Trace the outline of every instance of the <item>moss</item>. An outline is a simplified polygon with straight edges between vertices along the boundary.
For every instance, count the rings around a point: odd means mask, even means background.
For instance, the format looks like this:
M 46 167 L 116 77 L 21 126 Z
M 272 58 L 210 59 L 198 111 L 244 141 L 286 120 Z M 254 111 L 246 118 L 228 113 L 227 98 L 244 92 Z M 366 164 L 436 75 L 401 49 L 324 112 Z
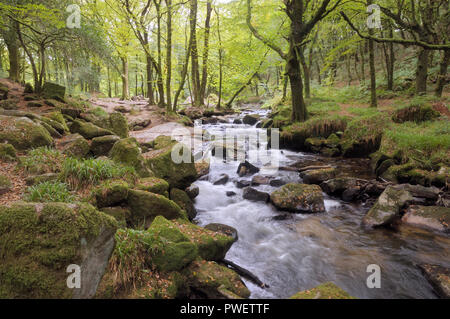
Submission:
M 169 190 L 169 186 L 168 182 L 163 179 L 158 178 L 154 177 L 147 177 L 149 178 L 144 178 L 139 181 L 136 185 L 136 189 L 162 195 L 169 197 L 168 190 Z
M 184 189 L 194 182 L 197 178 L 197 172 L 194 164 L 194 160 L 190 149 L 182 144 L 177 144 L 177 146 L 172 146 L 172 144 L 161 149 L 148 152 L 143 155 L 146 160 L 146 165 L 154 172 L 156 176 L 165 180 L 169 183 L 171 187 Z M 186 164 L 183 160 L 181 163 L 176 163 L 172 158 L 172 153 L 173 147 L 177 147 L 180 152 L 179 154 L 188 154 L 189 160 Z
M 83 257 L 80 244 L 83 238 L 88 244 L 94 240 L 104 228 L 116 229 L 117 223 L 110 217 L 97 211 L 89 204 L 64 204 L 60 203 L 34 204 L 17 203 L 9 207 L 0 206 L 0 245 L 2 249 L 0 255 L 0 298 L 68 298 L 72 296 L 73 290 L 67 288 L 66 282 L 67 276 L 66 267 L 71 264 L 81 265 Z
M 440 116 L 440 113 L 436 111 L 429 105 L 424 105 L 412 104 L 412 105 L 396 110 L 392 116 L 392 120 L 397 123 L 403 123 L 408 121 L 417 123 L 434 120 Z
M 59 123 L 63 126 L 65 132 L 69 132 L 69 129 L 67 125 L 66 121 L 64 117 L 60 111 L 55 111 L 44 115 L 54 121 L 58 122 Z
M 47 82 L 43 85 L 41 94 L 46 98 L 56 99 L 60 101 L 62 100 L 63 102 L 65 95 L 65 87 L 54 83 Z
M 18 102 L 17 100 L 10 99 L 6 100 L 0 101 L 0 108 L 4 109 L 5 110 L 17 110 L 19 107 L 17 103 Z
M 60 122 L 56 121 L 44 116 L 43 116 L 39 118 L 41 121 L 49 125 L 60 134 L 64 134 L 68 131 L 66 127 L 62 124 Z
M 271 201 L 277 208 L 293 212 L 323 212 L 325 211 L 323 195 L 321 188 L 317 185 L 298 184 L 292 183 L 285 185 L 279 189 L 273 192 L 270 196 Z
M 111 150 L 109 155 L 112 160 L 119 163 L 129 166 L 134 167 L 136 171 L 140 177 L 151 177 L 152 173 L 145 165 L 144 159 L 141 153 L 141 150 L 137 141 L 135 138 L 127 138 L 119 141 L 115 143 Z
M 123 114 L 116 112 L 109 115 L 109 122 L 110 124 L 108 128 L 121 138 L 127 138 L 129 135 L 128 123 L 127 120 Z
M 115 218 L 118 223 L 119 228 L 125 228 L 127 225 L 127 219 L 128 221 L 131 215 L 131 211 L 127 208 L 119 207 L 104 207 L 99 210 L 106 214 Z
M 327 282 L 309 290 L 303 291 L 294 295 L 289 299 L 356 299 L 351 296 L 345 291 L 340 288 L 333 283 Z
M 62 153 L 68 156 L 78 158 L 82 158 L 88 155 L 90 148 L 89 142 L 85 139 L 79 134 L 73 134 L 66 136 L 62 142 L 60 142 L 61 148 Z
M 199 261 L 195 261 L 184 271 L 188 277 L 188 285 L 196 291 L 204 294 L 208 298 L 215 299 L 224 297 L 220 291 L 220 290 L 225 289 L 242 298 L 247 298 L 250 296 L 250 292 L 235 272 L 228 268 L 211 261 L 207 262 Z
M 235 241 L 233 237 L 229 236 L 200 227 L 189 222 L 184 220 L 178 220 L 173 222 L 180 230 L 186 236 L 197 246 L 200 257 L 206 260 L 219 261 L 223 259 L 230 248 Z
M 132 213 L 131 220 L 132 224 L 136 226 L 139 225 L 148 225 L 156 216 L 161 215 L 169 219 L 173 219 L 182 218 L 187 219 L 186 213 L 174 202 L 161 195 L 139 190 L 130 190 L 127 200 Z
M 17 159 L 16 150 L 13 145 L 6 143 L 0 143 L 0 160 L 7 161 L 14 161 Z
M 109 135 L 105 136 L 97 137 L 93 139 L 92 140 L 92 141 L 90 149 L 92 153 L 96 156 L 107 156 L 112 148 L 116 142 L 120 140 L 119 136 L 113 135 Z
M 114 133 L 108 130 L 99 127 L 89 122 L 85 122 L 81 120 L 74 120 L 71 125 L 69 130 L 73 133 L 78 133 L 87 139 L 94 139 L 92 138 L 108 135 L 114 135 Z
M 31 120 L 26 118 L 22 118 L 5 116 L 0 116 L 0 141 L 5 142 L 5 141 L 12 145 L 19 150 L 25 150 L 42 146 L 49 146 L 53 144 L 53 139 L 43 126 L 35 123 Z
M 129 187 L 128 183 L 123 181 L 105 181 L 99 186 L 94 190 L 94 196 L 96 200 L 96 205 L 101 208 L 103 207 L 114 206 L 123 202 L 127 199 L 128 195 Z
M 11 181 L 5 176 L 0 174 L 0 195 L 7 192 L 11 189 L 12 185 Z
M 194 219 L 196 217 L 197 213 L 197 212 L 192 201 L 188 195 L 185 191 L 179 189 L 173 188 L 170 192 L 170 199 L 179 205 L 181 208 L 185 210 L 190 220 Z

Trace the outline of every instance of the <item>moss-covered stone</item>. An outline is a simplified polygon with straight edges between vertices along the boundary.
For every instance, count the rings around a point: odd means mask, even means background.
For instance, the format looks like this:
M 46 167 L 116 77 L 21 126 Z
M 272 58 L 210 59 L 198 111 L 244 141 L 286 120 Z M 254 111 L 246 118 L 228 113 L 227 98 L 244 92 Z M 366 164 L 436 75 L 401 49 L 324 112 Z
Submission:
M 356 299 L 348 294 L 348 293 L 331 282 L 327 282 L 309 290 L 305 290 L 294 295 L 289 299 Z
M 149 177 L 154 174 L 145 166 L 145 161 L 140 149 L 139 144 L 135 138 L 127 138 L 118 141 L 115 143 L 110 152 L 109 156 L 113 161 L 129 166 L 134 167 L 136 171 L 140 177 Z
M 327 168 L 323 169 L 318 169 L 305 171 L 301 173 L 300 174 L 305 184 L 320 184 L 325 181 L 335 178 L 337 174 L 337 169 L 335 168 Z
M 5 176 L 1 174 L 0 175 L 0 195 L 2 195 L 10 191 L 12 187 L 12 184 L 10 180 Z
M 129 136 L 129 132 L 128 123 L 126 118 L 123 114 L 116 112 L 109 115 L 109 124 L 110 124 L 108 128 L 121 138 L 126 138 Z
M 64 101 L 65 95 L 65 87 L 54 83 L 47 82 L 43 85 L 41 93 L 45 98 L 53 99 L 57 99 L 59 101 Z
M 396 110 L 392 116 L 392 120 L 397 123 L 403 123 L 408 121 L 410 122 L 414 122 L 418 123 L 433 120 L 439 117 L 440 113 L 432 108 L 430 105 L 413 105 Z
M 62 125 L 63 130 L 62 134 L 64 132 L 69 132 L 69 129 L 67 125 L 66 121 L 64 117 L 60 111 L 56 111 L 49 113 L 45 114 L 45 118 L 46 117 Z
M 6 143 L 0 143 L 0 160 L 7 161 L 14 161 L 17 159 L 16 150 L 13 145 Z
M 184 189 L 193 183 L 198 177 L 191 151 L 188 147 L 177 143 L 173 143 L 161 149 L 148 152 L 143 155 L 146 160 L 146 165 L 154 172 L 157 177 L 164 179 L 169 183 L 171 187 Z M 181 163 L 177 163 L 172 157 L 172 152 L 176 155 L 188 155 L 183 157 L 183 158 L 187 157 L 187 162 L 181 159 Z
M 127 208 L 126 208 L 118 206 L 116 207 L 105 207 L 100 209 L 100 211 L 105 213 L 106 214 L 115 218 L 118 223 L 119 228 L 124 228 L 127 226 L 127 222 L 129 219 L 131 215 L 131 211 Z
M 129 192 L 127 201 L 132 213 L 131 219 L 131 223 L 136 226 L 141 225 L 148 226 L 155 217 L 160 215 L 166 217 L 164 218 L 173 219 L 182 218 L 187 219 L 186 213 L 174 202 L 164 196 L 144 191 L 136 190 L 130 190 Z
M 446 207 L 436 206 L 427 206 L 413 205 L 408 207 L 405 214 L 402 218 L 402 222 L 416 227 L 447 233 L 450 233 L 450 208 Z
M 10 99 L 6 100 L 0 101 L 0 108 L 4 109 L 5 110 L 17 110 L 19 107 L 17 103 L 18 101 L 13 99 Z
M 105 136 L 97 137 L 92 139 L 92 141 L 90 149 L 92 153 L 96 156 L 107 156 L 116 142 L 120 141 L 120 137 L 119 137 L 115 135 L 107 135 Z
M 0 143 L 7 142 L 19 150 L 25 150 L 42 146 L 51 146 L 53 143 L 53 139 L 44 127 L 27 118 L 21 117 L 0 116 Z
M 59 203 L 37 204 L 16 203 L 10 207 L 0 206 L 0 245 L 2 249 L 0 256 L 0 298 L 89 298 L 93 296 L 105 269 L 114 246 L 114 236 L 117 226 L 116 221 L 111 217 L 98 211 L 89 204 L 67 204 Z M 81 265 L 81 289 L 69 289 L 66 283 L 68 274 L 65 269 L 72 264 Z
M 96 205 L 100 208 L 117 205 L 125 201 L 128 198 L 129 184 L 123 181 L 107 181 L 98 186 L 94 191 L 94 196 L 96 200 Z
M 178 220 L 173 222 L 180 230 L 183 234 L 189 238 L 198 248 L 199 256 L 206 260 L 219 261 L 223 259 L 228 251 L 236 240 L 236 238 L 226 235 L 222 233 L 213 231 L 200 227 L 189 222 L 184 220 Z
M 5 85 L 1 83 L 0 84 L 0 100 L 6 100 L 8 97 L 9 88 Z
M 250 292 L 237 273 L 226 267 L 218 264 L 212 261 L 207 262 L 199 261 L 194 261 L 184 272 L 188 278 L 188 286 L 192 289 L 196 291 L 196 293 L 201 293 L 203 298 L 212 299 L 226 298 L 228 294 L 225 293 L 228 291 L 241 298 L 247 298 L 250 296 Z
M 408 191 L 401 189 L 397 189 L 392 186 L 388 186 L 378 199 L 374 205 L 364 217 L 362 222 L 364 226 L 369 227 L 375 227 L 388 225 L 393 222 L 395 218 L 399 217 L 400 209 L 409 201 L 413 199 L 412 195 Z
M 109 135 L 114 135 L 114 133 L 109 130 L 104 129 L 93 124 L 89 122 L 85 122 L 81 120 L 74 120 L 71 125 L 69 130 L 73 133 L 78 133 L 87 139 L 92 139 L 96 137 L 104 136 Z
M 170 192 L 170 199 L 176 203 L 183 209 L 185 210 L 189 219 L 192 220 L 196 217 L 197 213 L 193 203 L 188 195 L 185 191 L 179 189 L 173 188 Z
M 87 156 L 90 150 L 90 146 L 88 141 L 79 134 L 72 134 L 67 136 L 62 140 L 59 141 L 59 145 L 62 153 L 69 156 L 78 158 L 82 158 Z
M 426 279 L 428 280 L 435 290 L 439 297 L 446 299 L 450 299 L 450 269 L 448 268 L 437 265 L 424 264 L 419 266 L 421 269 Z
M 298 184 L 292 183 L 285 185 L 271 194 L 270 197 L 271 202 L 280 210 L 285 210 L 296 213 L 316 213 L 325 212 L 324 200 L 321 188 L 316 185 Z
M 169 192 L 168 194 L 169 186 L 168 182 L 162 179 L 154 177 L 147 177 L 149 178 L 144 178 L 139 181 L 136 185 L 135 187 L 136 189 L 162 195 L 169 197 Z

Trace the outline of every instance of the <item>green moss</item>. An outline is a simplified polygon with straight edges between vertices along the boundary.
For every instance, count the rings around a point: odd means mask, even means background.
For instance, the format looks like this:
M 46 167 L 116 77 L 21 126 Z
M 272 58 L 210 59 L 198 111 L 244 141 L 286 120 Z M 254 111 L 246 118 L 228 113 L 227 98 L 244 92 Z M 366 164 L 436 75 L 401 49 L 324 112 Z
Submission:
M 289 299 L 356 299 L 351 296 L 345 291 L 340 288 L 333 283 L 327 282 L 309 290 L 303 291 L 294 295 Z
M 129 219 L 131 215 L 131 211 L 127 208 L 119 207 L 105 207 L 99 210 L 106 214 L 115 218 L 118 223 L 119 228 L 123 228 L 127 227 L 127 222 Z
M 64 156 L 57 150 L 52 148 L 46 147 L 39 147 L 28 152 L 28 154 L 20 159 L 20 166 L 23 167 L 26 172 L 31 174 L 38 175 L 49 173 L 56 173 L 60 171 L 64 160 Z
M 403 123 L 408 121 L 418 123 L 427 121 L 431 121 L 439 117 L 440 113 L 436 111 L 429 105 L 422 105 L 412 104 L 412 105 L 396 110 L 392 116 L 392 120 L 397 123 Z
M 124 181 L 106 181 L 103 183 L 94 190 L 94 196 L 96 200 L 96 205 L 101 208 L 103 207 L 114 206 L 123 202 L 127 199 L 128 195 L 129 187 L 128 183 Z
M 317 185 L 298 184 L 292 183 L 285 185 L 279 189 L 273 192 L 270 196 L 271 201 L 277 208 L 293 212 L 323 212 L 325 211 L 323 195 L 321 188 Z
M 65 95 L 65 87 L 54 83 L 47 82 L 43 85 L 41 94 L 46 98 L 56 99 L 59 101 L 64 101 Z
M 170 192 L 170 199 L 179 205 L 181 208 L 185 210 L 190 220 L 194 219 L 196 217 L 197 213 L 197 212 L 192 201 L 188 195 L 185 191 L 179 189 L 173 188 Z
M 111 114 L 110 113 L 109 120 L 110 124 L 108 128 L 121 138 L 127 138 L 129 135 L 128 123 L 127 120 L 123 114 L 116 112 Z
M 11 181 L 5 176 L 0 174 L 0 195 L 7 192 L 11 189 L 12 185 Z
M 33 186 L 27 188 L 26 192 L 24 197 L 27 202 L 60 202 L 69 203 L 75 201 L 75 196 L 68 190 L 67 184 L 55 181 L 46 181 Z
M 89 244 L 99 235 L 101 230 L 105 228 L 115 229 L 118 225 L 112 218 L 95 210 L 95 208 L 87 204 L 65 204 L 61 203 L 33 204 L 17 203 L 9 207 L 0 206 L 0 247 L 2 247 L 0 254 L 0 298 L 68 298 L 72 296 L 73 290 L 67 288 L 66 282 L 67 276 L 66 267 L 71 264 L 82 264 L 81 244 L 82 238 Z
M 13 145 L 6 143 L 0 143 L 0 160 L 7 161 L 14 161 L 17 159 L 16 150 Z
M 44 127 L 35 123 L 29 119 L 21 117 L 0 116 L 0 140 L 3 142 L 7 142 L 19 150 L 25 150 L 42 146 L 51 146 L 53 143 L 53 139 Z
M 96 137 L 104 136 L 109 135 L 114 135 L 114 133 L 109 130 L 104 129 L 93 124 L 89 122 L 85 122 L 81 120 L 74 120 L 71 125 L 69 130 L 73 133 L 78 133 L 87 139 L 92 139 Z
M 60 111 L 55 111 L 44 115 L 54 121 L 58 122 L 59 123 L 63 126 L 65 132 L 69 132 L 69 129 L 65 120 L 64 117 Z
M 90 148 L 89 142 L 85 139 L 79 134 L 72 134 L 65 137 L 64 140 L 61 145 L 62 145 L 62 153 L 69 156 L 77 158 L 82 158 L 88 155 Z
M 136 185 L 136 189 L 162 195 L 169 197 L 168 190 L 169 190 L 169 186 L 168 182 L 163 179 L 158 178 L 154 177 L 147 177 L 149 178 L 144 178 L 139 181 Z
M 135 138 L 127 138 L 116 142 L 110 152 L 110 157 L 113 161 L 129 166 L 134 167 L 136 171 L 140 177 L 150 177 L 153 173 L 145 166 L 144 159 L 141 153 L 141 150 L 137 141 Z

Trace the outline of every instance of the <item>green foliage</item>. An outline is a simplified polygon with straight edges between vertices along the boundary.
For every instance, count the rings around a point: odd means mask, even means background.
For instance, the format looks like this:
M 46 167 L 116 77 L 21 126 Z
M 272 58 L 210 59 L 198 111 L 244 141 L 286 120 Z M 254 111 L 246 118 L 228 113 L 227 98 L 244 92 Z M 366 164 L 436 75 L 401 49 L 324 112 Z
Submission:
M 62 202 L 69 203 L 75 201 L 75 196 L 68 190 L 67 184 L 59 182 L 44 182 L 37 185 L 33 186 L 27 188 L 25 196 L 25 201 L 32 202 Z
M 64 159 L 64 155 L 57 150 L 46 146 L 44 147 L 40 147 L 32 150 L 24 157 L 20 159 L 21 166 L 25 169 L 25 171 L 31 174 L 40 174 L 60 172 L 61 166 Z
M 134 168 L 120 165 L 108 159 L 85 159 L 67 158 L 62 165 L 61 178 L 67 182 L 72 189 L 78 189 L 88 185 L 96 185 L 105 180 L 117 178 L 128 179 L 134 179 L 136 175 Z

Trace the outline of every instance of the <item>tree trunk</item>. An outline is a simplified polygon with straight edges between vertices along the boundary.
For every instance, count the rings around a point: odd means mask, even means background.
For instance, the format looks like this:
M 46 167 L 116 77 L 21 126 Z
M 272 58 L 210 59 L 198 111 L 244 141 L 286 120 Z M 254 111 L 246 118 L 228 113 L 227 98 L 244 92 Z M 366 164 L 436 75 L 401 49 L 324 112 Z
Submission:
M 204 104 L 201 99 L 200 92 L 200 77 L 199 72 L 198 51 L 196 29 L 198 4 L 197 0 L 191 0 L 191 8 L 190 19 L 192 39 L 191 62 L 191 71 L 192 85 L 193 97 L 194 106 L 200 106 Z
M 128 59 L 125 57 L 121 57 L 122 65 L 122 72 L 121 76 L 122 82 L 122 94 L 121 99 L 124 100 L 128 100 L 129 98 L 129 82 L 128 75 L 129 77 Z
M 209 46 L 210 28 L 210 24 L 212 9 L 212 0 L 208 0 L 207 3 L 207 8 L 205 24 L 204 46 L 203 53 L 203 59 L 202 76 L 200 88 L 200 98 L 203 102 L 205 98 L 205 96 L 207 83 L 208 69 Z
M 112 89 L 111 84 L 110 69 L 108 64 L 107 66 L 107 73 L 108 89 L 108 97 L 111 98 L 112 96 Z
M 308 100 L 310 97 L 310 72 L 307 64 L 305 58 L 304 53 L 304 49 L 302 48 L 298 50 L 299 52 L 300 60 L 302 67 L 304 76 L 305 96 Z
M 377 102 L 376 83 L 376 79 L 375 58 L 375 54 L 374 41 L 372 40 L 368 40 L 369 52 L 370 77 L 371 101 L 371 107 L 377 107 Z M 373 29 L 369 28 L 369 36 L 373 36 L 374 32 Z M 370 5 L 374 2 L 372 0 L 368 0 L 366 4 Z
M 146 58 L 146 62 L 147 82 L 147 96 L 149 100 L 149 104 L 154 106 L 155 102 L 153 87 L 153 81 L 152 66 L 152 62 L 151 57 L 147 55 Z
M 442 97 L 443 90 L 445 86 L 447 83 L 447 72 L 448 66 L 450 62 L 450 50 L 445 50 L 442 54 L 442 58 L 440 64 L 440 70 L 439 72 L 435 94 L 438 97 Z
M 416 75 L 416 94 L 426 94 L 427 90 L 428 69 L 429 61 L 429 50 L 424 49 L 420 48 L 419 51 L 417 64 Z
M 172 111 L 171 85 L 172 67 L 172 0 L 166 0 L 167 14 L 167 30 L 166 61 L 167 72 L 166 81 L 166 93 L 167 111 Z

